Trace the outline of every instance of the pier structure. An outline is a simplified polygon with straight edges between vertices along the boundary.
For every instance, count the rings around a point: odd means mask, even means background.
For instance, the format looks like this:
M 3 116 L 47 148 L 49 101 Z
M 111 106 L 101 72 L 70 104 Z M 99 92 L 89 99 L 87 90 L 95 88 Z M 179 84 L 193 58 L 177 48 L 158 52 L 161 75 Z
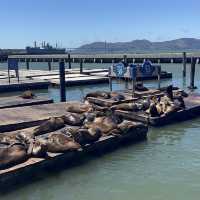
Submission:
M 71 68 L 71 63 L 79 63 L 82 58 L 83 62 L 84 63 L 117 63 L 123 60 L 125 55 L 128 63 L 141 63 L 145 60 L 147 59 L 151 61 L 153 63 L 183 63 L 183 58 L 185 59 L 184 63 L 191 63 L 191 57 L 192 57 L 196 58 L 199 63 L 200 59 L 200 52 L 198 53 L 188 53 L 187 51 L 187 55 L 185 58 L 186 53 L 180 52 L 182 53 L 162 53 L 140 54 L 128 54 L 130 53 L 124 54 L 70 54 L 38 55 L 9 55 L 7 59 L 12 58 L 18 59 L 21 62 L 51 62 L 49 63 L 55 62 L 59 62 L 60 59 L 64 59 L 65 61 L 69 63 L 69 68 Z

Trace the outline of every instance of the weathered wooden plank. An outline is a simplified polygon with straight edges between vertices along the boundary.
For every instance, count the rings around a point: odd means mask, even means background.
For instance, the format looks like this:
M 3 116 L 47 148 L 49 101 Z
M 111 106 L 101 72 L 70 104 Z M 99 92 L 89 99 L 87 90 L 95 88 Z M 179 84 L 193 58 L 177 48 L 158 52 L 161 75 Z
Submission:
M 35 97 L 32 99 L 23 99 L 22 97 L 18 96 L 13 96 L 9 97 L 1 97 L 0 100 L 0 109 L 16 107 L 21 107 L 35 105 L 42 104 L 46 104 L 53 103 L 53 99 L 50 99 L 46 97 L 38 97 L 40 96 Z
M 67 112 L 65 108 L 65 103 L 55 103 L 53 104 L 49 104 L 37 105 L 22 107 L 10 108 L 0 109 L 0 132 L 3 132 L 16 130 L 38 125 L 42 123 L 44 121 L 51 117 L 57 117 L 66 114 Z

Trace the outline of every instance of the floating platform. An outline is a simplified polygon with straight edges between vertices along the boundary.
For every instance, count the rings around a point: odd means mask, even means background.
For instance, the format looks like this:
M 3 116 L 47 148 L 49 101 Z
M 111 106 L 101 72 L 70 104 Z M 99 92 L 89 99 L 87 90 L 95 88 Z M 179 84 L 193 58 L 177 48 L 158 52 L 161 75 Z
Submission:
M 45 104 L 41 105 L 35 105 L 23 107 L 19 107 L 11 108 L 0 109 L 0 133 L 8 131 L 12 131 L 30 127 L 39 125 L 40 124 L 51 117 L 58 117 L 64 115 L 68 113 L 65 108 L 66 103 L 62 103 Z
M 48 89 L 48 86 L 51 84 L 47 81 L 43 80 L 39 80 L 21 79 L 19 82 L 15 79 L 17 78 L 11 78 L 11 82 L 9 84 L 8 79 L 1 79 L 0 82 L 0 93 L 12 92 L 21 91 L 29 90 L 44 89 Z
M 85 85 L 92 84 L 104 83 L 108 83 L 109 81 L 108 77 L 94 76 L 82 76 L 78 77 L 68 78 L 65 80 L 66 86 Z M 60 85 L 60 80 L 58 79 L 51 79 L 53 80 L 49 80 L 53 86 L 57 86 Z
M 159 117 L 150 117 L 144 112 L 136 112 L 117 110 L 115 112 L 116 114 L 122 116 L 126 119 L 135 121 L 139 121 L 152 126 L 160 126 L 168 124 L 176 123 L 178 122 L 187 120 L 200 116 L 200 94 L 192 94 L 185 98 L 184 99 L 186 108 L 182 110 L 180 110 L 174 113 L 170 113 L 170 114 Z
M 93 104 L 103 107 L 111 107 L 111 106 L 123 103 L 129 103 L 134 101 L 138 99 L 137 98 L 133 98 L 129 96 L 125 95 L 125 99 L 124 100 L 116 101 L 115 101 L 111 99 L 105 99 L 98 97 L 99 98 L 93 97 L 87 97 L 87 100 L 92 104 Z
M 42 158 L 31 158 L 25 162 L 4 170 L 0 170 L 0 192 L 6 192 L 4 191 L 13 188 L 14 189 L 21 184 L 22 185 L 28 182 L 30 182 L 37 177 L 44 178 L 51 172 L 55 172 L 55 170 L 59 170 L 70 167 L 75 163 L 79 164 L 85 158 L 89 156 L 96 156 L 123 146 L 125 142 L 137 142 L 147 139 L 147 133 L 148 129 L 145 125 L 139 132 L 138 125 L 141 124 L 136 122 L 134 131 L 129 134 L 124 135 L 120 137 L 111 135 L 109 136 L 102 137 L 97 141 L 89 145 L 86 145 L 77 151 L 68 151 L 65 153 L 48 153 L 48 157 L 46 159 Z M 55 131 L 58 132 L 60 131 Z
M 41 97 L 37 96 L 32 99 L 25 99 L 19 96 L 12 96 L 10 97 L 0 97 L 0 109 L 9 108 L 17 107 L 21 107 L 35 105 L 46 104 L 53 103 L 53 99 L 50 99 L 46 97 Z

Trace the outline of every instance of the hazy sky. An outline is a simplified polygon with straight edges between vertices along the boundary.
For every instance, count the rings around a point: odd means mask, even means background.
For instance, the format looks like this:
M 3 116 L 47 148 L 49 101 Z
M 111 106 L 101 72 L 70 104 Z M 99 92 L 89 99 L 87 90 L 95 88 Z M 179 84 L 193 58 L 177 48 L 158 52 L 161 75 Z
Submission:
M 169 40 L 182 37 L 191 37 L 200 38 L 200 27 L 199 23 L 200 17 L 200 0 L 0 0 L 0 19 L 1 24 L 0 33 L 0 48 L 23 48 L 27 45 L 32 45 L 34 40 L 40 41 L 44 40 L 55 44 L 57 42 L 64 47 L 76 47 L 83 44 L 98 41 L 116 42 L 117 41 L 129 41 L 137 39 L 147 39 L 153 41 L 158 41 Z

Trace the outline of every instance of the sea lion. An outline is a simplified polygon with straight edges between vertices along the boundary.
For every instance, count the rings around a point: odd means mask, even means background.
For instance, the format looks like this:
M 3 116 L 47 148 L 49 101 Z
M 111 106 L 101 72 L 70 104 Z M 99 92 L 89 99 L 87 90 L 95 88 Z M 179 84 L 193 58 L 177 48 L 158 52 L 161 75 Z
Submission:
M 111 107 L 112 110 L 116 110 L 131 111 L 138 111 L 139 110 L 137 104 L 135 103 L 124 103 L 116 105 L 115 105 Z
M 66 103 L 65 109 L 67 109 L 65 110 L 72 113 L 76 113 L 81 114 L 87 112 L 89 112 L 93 110 L 92 105 L 88 104 L 81 103 L 79 102 L 69 102 L 71 103 Z
M 102 135 L 102 134 L 101 130 L 97 127 L 92 127 L 88 129 L 84 128 L 80 129 L 75 133 L 73 133 L 73 136 L 74 140 L 82 146 L 88 144 L 90 144 L 98 140 Z
M 98 91 L 94 92 L 91 92 L 86 95 L 84 99 L 87 99 L 87 97 L 91 97 L 100 98 L 98 97 L 102 98 L 107 99 L 111 98 L 110 93 L 105 91 Z
M 6 169 L 13 166 L 21 163 L 26 161 L 28 159 L 27 150 L 26 146 L 20 143 L 13 143 L 12 145 L 2 144 L 0 144 L 0 170 Z
M 151 103 L 148 111 L 150 116 L 153 117 L 159 117 L 160 115 L 158 111 L 155 103 Z
M 59 153 L 67 151 L 72 151 L 77 150 L 81 148 L 80 144 L 76 142 L 71 138 L 66 136 L 65 134 L 59 133 L 60 134 L 52 133 L 54 134 L 50 134 L 47 138 L 47 151 L 50 152 L 55 153 Z
M 138 82 L 135 87 L 135 90 L 140 91 L 148 91 L 148 88 L 144 87 L 142 82 Z
M 121 122 L 122 120 L 121 118 L 115 115 L 111 116 L 97 117 L 91 122 L 85 123 L 84 127 L 89 129 L 90 128 L 97 128 L 101 130 L 102 134 L 107 135 L 105 134 L 109 134 L 110 130 L 111 132 L 112 130 L 117 128 L 117 124 Z
M 111 92 L 110 95 L 112 100 L 115 101 L 120 101 L 125 100 L 125 99 L 124 95 L 120 94 L 116 92 Z
M 173 101 L 173 87 L 174 86 L 170 85 L 166 88 L 166 94 L 168 98 L 172 101 Z
M 69 113 L 65 115 L 64 115 L 61 117 L 64 121 L 65 124 L 74 126 L 78 126 L 82 125 L 85 118 L 85 117 L 84 115 L 80 115 L 75 113 Z
M 19 96 L 23 98 L 26 99 L 32 99 L 36 97 L 36 96 L 32 91 L 28 90 L 24 92 L 23 91 L 22 95 Z
M 64 127 L 65 122 L 64 121 L 61 117 L 51 117 L 50 119 L 44 122 L 38 127 L 33 130 L 34 137 L 35 136 L 36 136 L 50 132 L 57 130 L 63 127 Z
M 47 153 L 47 145 L 45 140 L 41 138 L 40 138 L 35 139 L 37 138 L 34 139 L 30 141 L 29 140 L 28 155 L 35 157 L 46 157 Z

